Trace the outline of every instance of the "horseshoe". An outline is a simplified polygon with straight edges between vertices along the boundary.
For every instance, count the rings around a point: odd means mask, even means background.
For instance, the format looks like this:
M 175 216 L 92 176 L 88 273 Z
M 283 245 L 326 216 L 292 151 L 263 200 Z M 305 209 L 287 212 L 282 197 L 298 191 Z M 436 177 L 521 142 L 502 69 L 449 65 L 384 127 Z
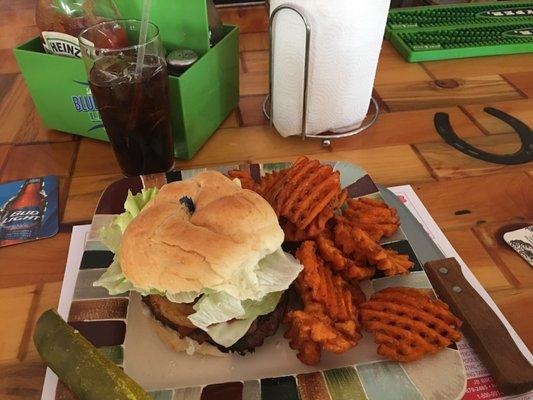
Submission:
M 501 120 L 512 127 L 516 132 L 520 138 L 522 145 L 518 151 L 512 154 L 494 154 L 478 149 L 469 143 L 458 137 L 451 125 L 448 114 L 440 112 L 435 114 L 434 121 L 436 129 L 439 134 L 447 143 L 466 155 L 485 161 L 492 163 L 510 165 L 514 165 L 526 163 L 533 161 L 533 131 L 525 123 L 514 117 L 500 110 L 488 106 L 484 111 L 489 114 Z

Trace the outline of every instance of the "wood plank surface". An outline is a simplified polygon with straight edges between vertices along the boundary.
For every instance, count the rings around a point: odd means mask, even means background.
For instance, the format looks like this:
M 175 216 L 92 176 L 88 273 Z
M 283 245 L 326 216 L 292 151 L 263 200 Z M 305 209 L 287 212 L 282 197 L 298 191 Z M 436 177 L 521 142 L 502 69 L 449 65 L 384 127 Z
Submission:
M 0 249 L 2 257 L 2 265 L 0 269 L 0 288 L 8 288 L 41 283 L 61 281 L 63 277 L 67 256 L 70 237 L 70 233 L 65 233 L 61 232 L 53 237 L 39 241 L 29 242 L 19 245 L 11 246 Z
M 394 48 L 390 42 L 385 41 L 382 47 L 376 77 L 375 84 L 378 85 L 421 81 L 425 81 L 432 78 L 426 71 L 420 63 L 406 63 L 404 59 Z
M 383 42 L 374 91 L 383 108 L 379 121 L 367 131 L 356 136 L 336 141 L 327 149 L 317 140 L 303 141 L 296 137 L 284 139 L 268 126 L 260 108 L 268 90 L 268 21 L 265 7 L 257 6 L 220 9 L 223 20 L 240 26 L 240 104 L 192 160 L 176 160 L 177 169 L 256 161 L 287 161 L 304 154 L 324 160 L 344 160 L 356 163 L 367 169 L 377 182 L 387 185 L 411 184 L 452 244 L 493 298 L 527 345 L 533 348 L 533 276 L 531 267 L 501 240 L 502 233 L 533 222 L 533 163 L 519 166 L 501 166 L 476 160 L 460 153 L 444 143 L 436 133 L 433 122 L 434 112 L 443 111 L 449 114 L 452 125 L 459 135 L 474 144 L 490 151 L 509 152 L 518 146 L 517 139 L 508 126 L 482 112 L 485 106 L 497 107 L 533 126 L 533 54 L 514 55 L 407 64 L 388 41 Z M 60 177 L 60 233 L 52 238 L 0 249 L 0 311 L 2 326 L 0 330 L 0 400 L 39 400 L 45 370 L 30 340 L 36 318 L 45 309 L 57 306 L 69 245 L 71 225 L 90 220 L 102 189 L 122 175 L 109 143 L 82 138 L 51 130 L 42 125 L 12 53 L 12 47 L 32 38 L 37 32 L 34 21 L 35 0 L 0 0 L 0 182 L 54 173 Z
M 525 344 L 529 349 L 533 348 L 533 325 L 528 318 L 524 318 L 524 314 L 527 314 L 527 310 L 531 310 L 533 307 L 533 288 L 525 288 L 518 289 L 514 288 L 507 290 L 497 291 L 492 294 L 493 299 L 497 302 L 498 306 L 523 340 Z
M 14 55 L 11 49 L 0 49 L 0 60 L 3 60 L 0 64 L 0 74 L 10 74 L 20 72 Z
M 448 107 L 450 108 L 433 109 L 398 112 L 381 114 L 379 118 L 379 122 L 365 131 L 353 137 L 343 139 L 333 142 L 332 146 L 334 150 L 352 149 L 380 147 L 386 145 L 398 145 L 407 143 L 412 144 L 442 141 L 434 126 L 434 115 L 438 112 L 444 112 L 448 113 L 458 136 L 464 138 L 469 138 L 483 136 L 482 132 L 458 107 Z
M 433 180 L 424 165 L 413 150 L 411 146 L 405 145 L 399 146 L 391 146 L 374 148 L 371 152 L 365 149 L 357 150 L 314 153 L 306 154 L 310 157 L 325 161 L 338 160 L 350 162 L 359 166 L 366 170 L 376 181 L 388 186 L 400 185 L 406 182 L 427 182 Z M 287 158 L 286 156 L 274 158 L 269 157 L 257 159 L 261 162 L 278 162 L 295 159 L 297 155 Z M 384 164 L 383 160 L 388 160 Z
M 19 132 L 24 127 L 32 112 L 33 106 L 32 100 L 21 75 L 17 76 L 0 104 L 0 143 L 12 143 Z M 0 59 L 4 64 L 4 60 L 0 52 Z M 0 74 L 2 73 L 0 66 Z
M 0 363 L 17 360 L 18 353 L 26 326 L 26 322 L 31 308 L 33 295 L 35 288 L 34 284 L 29 286 L 23 286 L 0 289 L 0 309 L 1 315 L 10 315 L 9 324 L 9 329 L 4 329 L 0 330 Z
M 256 71 L 254 72 L 245 72 L 241 73 L 240 78 L 240 93 L 242 96 L 263 95 L 267 95 L 269 90 L 268 79 L 268 71 Z M 241 63 L 241 70 L 242 68 L 242 61 Z
M 261 72 L 268 73 L 269 69 L 269 59 L 268 52 L 263 50 L 258 51 L 245 51 L 241 52 L 241 65 L 243 73 L 254 72 Z
M 2 107 L 2 103 L 11 88 L 13 84 L 17 79 L 18 78 L 18 74 L 1 74 L 0 77 L 0 107 Z
M 242 52 L 247 51 L 268 50 L 269 46 L 269 37 L 267 32 L 259 32 L 255 33 L 241 33 L 240 38 L 240 49 Z
M 191 161 L 176 161 L 176 168 L 183 169 L 225 164 L 237 164 L 243 161 L 250 162 L 271 162 L 295 159 L 298 155 L 303 154 L 323 160 L 340 159 L 356 163 L 367 170 L 376 180 L 385 184 L 398 184 L 406 181 L 415 182 L 427 181 L 432 179 L 429 173 L 410 146 L 405 145 L 376 147 L 372 152 L 364 150 L 332 150 L 323 147 L 319 141 L 302 141 L 299 137 L 283 138 L 277 135 L 272 135 L 272 131 L 269 127 L 260 126 L 247 128 L 219 130 Z M 243 145 L 243 133 L 248 143 Z M 383 159 L 387 159 L 387 163 L 382 163 Z
M 528 97 L 533 99 L 533 80 L 531 76 L 531 70 L 527 70 L 523 72 L 521 72 L 504 74 L 503 77 L 510 83 L 514 86 L 522 93 Z
M 93 139 L 83 138 L 80 142 L 77 156 L 72 175 L 74 177 L 90 176 L 113 175 L 121 174 L 120 168 L 114 156 L 111 146 L 107 143 L 94 140 Z
M 423 158 L 428 164 L 436 176 L 443 179 L 457 178 L 494 173 L 500 171 L 514 169 L 527 169 L 528 167 L 523 165 L 509 166 L 487 162 L 473 158 L 463 153 L 459 152 L 444 142 L 429 143 L 415 144 L 415 147 Z M 502 154 L 512 154 L 518 151 L 521 147 L 521 142 L 517 134 L 502 134 L 498 135 L 485 136 L 469 138 L 468 142 L 477 148 L 491 153 Z
M 265 7 L 239 7 L 237 8 L 221 8 L 219 11 L 221 18 L 224 22 L 224 23 L 238 25 L 242 33 L 246 33 L 267 32 L 268 28 L 268 14 Z
M 236 110 L 230 113 L 230 114 L 224 121 L 218 129 L 235 128 L 239 127 L 239 120 L 238 111 Z
M 474 227 L 474 231 L 479 239 L 500 269 L 514 285 L 516 287 L 526 288 L 533 287 L 533 272 L 531 266 L 512 249 L 508 245 L 503 239 L 503 233 L 518 229 L 533 224 L 533 203 L 530 202 L 528 213 L 522 216 L 518 216 L 504 220 L 488 222 Z
M 533 211 L 533 187 L 530 177 L 524 172 L 517 171 L 515 172 L 502 172 L 490 175 L 448 180 L 443 180 L 415 185 L 416 192 L 433 217 L 441 228 L 448 229 L 456 227 L 469 228 L 486 222 L 505 221 L 517 219 L 524 220 L 531 218 Z
M 12 145 L 5 144 L 7 145 L 0 145 L 0 171 L 1 171 L 3 166 L 7 159 L 9 150 L 10 150 L 11 146 Z
M 515 133 L 514 129 L 509 125 L 495 117 L 484 112 L 484 108 L 491 107 L 498 109 L 520 120 L 533 129 L 533 116 L 531 112 L 533 109 L 533 98 L 515 101 L 498 102 L 483 104 L 472 104 L 463 106 L 463 110 L 473 119 L 478 127 L 488 134 L 494 134 Z
M 97 204 L 104 189 L 112 183 L 118 180 L 122 179 L 123 175 L 119 174 L 110 174 L 112 175 L 84 176 L 74 177 L 71 179 L 63 217 L 61 220 L 63 224 L 86 223 L 90 223 L 94 214 Z
M 376 85 L 376 90 L 391 111 L 398 111 L 418 109 L 442 107 L 507 100 L 521 99 L 522 95 L 511 85 L 499 75 L 487 75 L 462 78 L 456 77 L 444 80 L 425 80 Z
M 241 121 L 240 126 L 244 127 L 261 125 L 268 124 L 268 121 L 264 115 L 262 110 L 263 104 L 266 98 L 266 95 L 258 95 L 254 96 L 244 96 L 240 98 L 239 105 L 239 113 Z
M 76 156 L 77 146 L 77 142 L 64 142 L 66 143 L 33 144 L 22 146 L 13 146 L 9 152 L 9 156 L 2 170 L 2 178 L 7 181 L 25 178 L 29 176 L 35 176 L 56 175 L 62 177 L 69 176 L 72 164 Z
M 56 308 L 59 301 L 59 295 L 63 281 L 54 281 L 36 285 L 36 289 L 34 292 L 34 297 L 32 300 L 32 308 L 26 324 L 26 331 L 27 335 L 24 337 L 18 352 L 18 357 L 19 361 L 34 360 L 40 359 L 32 339 L 35 324 L 40 315 L 51 308 Z
M 26 120 L 22 122 L 22 123 L 15 138 L 13 139 L 13 143 L 20 144 L 44 143 L 61 142 L 69 142 L 78 140 L 78 138 L 72 135 L 66 135 L 61 132 L 47 128 L 43 125 L 35 108 L 31 107 L 31 111 L 28 115 Z
M 485 289 L 492 291 L 508 289 L 512 288 L 514 281 L 508 278 L 503 274 L 498 265 L 493 259 L 476 234 L 472 229 L 449 229 L 444 231 L 446 236 L 454 248 L 461 247 L 462 249 L 461 257 Z

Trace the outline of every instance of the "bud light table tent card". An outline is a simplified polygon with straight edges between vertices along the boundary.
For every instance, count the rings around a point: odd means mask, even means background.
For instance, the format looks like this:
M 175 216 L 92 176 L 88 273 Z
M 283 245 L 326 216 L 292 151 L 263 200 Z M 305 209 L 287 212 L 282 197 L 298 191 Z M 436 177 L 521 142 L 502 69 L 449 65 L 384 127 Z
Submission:
M 58 179 L 55 175 L 21 180 L 0 184 L 0 247 L 6 246 L 53 236 L 58 232 Z

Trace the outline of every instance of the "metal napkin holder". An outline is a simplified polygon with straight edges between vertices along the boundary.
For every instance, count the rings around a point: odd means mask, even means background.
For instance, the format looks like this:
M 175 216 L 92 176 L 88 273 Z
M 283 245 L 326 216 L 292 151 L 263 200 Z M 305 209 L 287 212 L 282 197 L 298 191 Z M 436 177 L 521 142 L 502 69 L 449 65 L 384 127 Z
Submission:
M 331 140 L 349 137 L 359 133 L 367 129 L 375 123 L 379 116 L 380 108 L 378 103 L 374 97 L 371 98 L 371 102 L 374 106 L 374 114 L 368 122 L 356 129 L 345 132 L 336 133 L 307 134 L 308 91 L 309 83 L 309 65 L 310 53 L 311 27 L 303 12 L 293 5 L 284 4 L 279 6 L 271 13 L 269 21 L 269 42 L 270 46 L 269 53 L 269 94 L 263 103 L 263 112 L 266 118 L 270 120 L 270 126 L 273 127 L 273 103 L 274 99 L 273 94 L 274 59 L 273 42 L 273 23 L 275 18 L 278 13 L 284 10 L 289 10 L 294 12 L 301 17 L 306 29 L 305 56 L 303 97 L 302 116 L 302 131 L 301 136 L 303 140 L 310 138 L 322 139 L 323 146 L 327 147 L 331 145 Z

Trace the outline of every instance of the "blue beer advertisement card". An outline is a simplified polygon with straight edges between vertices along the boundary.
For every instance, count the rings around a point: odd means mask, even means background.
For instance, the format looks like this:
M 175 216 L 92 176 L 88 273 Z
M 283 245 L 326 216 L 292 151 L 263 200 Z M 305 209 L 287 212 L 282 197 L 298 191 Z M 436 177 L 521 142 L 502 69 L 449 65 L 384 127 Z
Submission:
M 38 239 L 51 237 L 58 232 L 58 178 L 54 176 L 46 176 L 26 179 L 0 184 L 0 247 L 7 246 Z

